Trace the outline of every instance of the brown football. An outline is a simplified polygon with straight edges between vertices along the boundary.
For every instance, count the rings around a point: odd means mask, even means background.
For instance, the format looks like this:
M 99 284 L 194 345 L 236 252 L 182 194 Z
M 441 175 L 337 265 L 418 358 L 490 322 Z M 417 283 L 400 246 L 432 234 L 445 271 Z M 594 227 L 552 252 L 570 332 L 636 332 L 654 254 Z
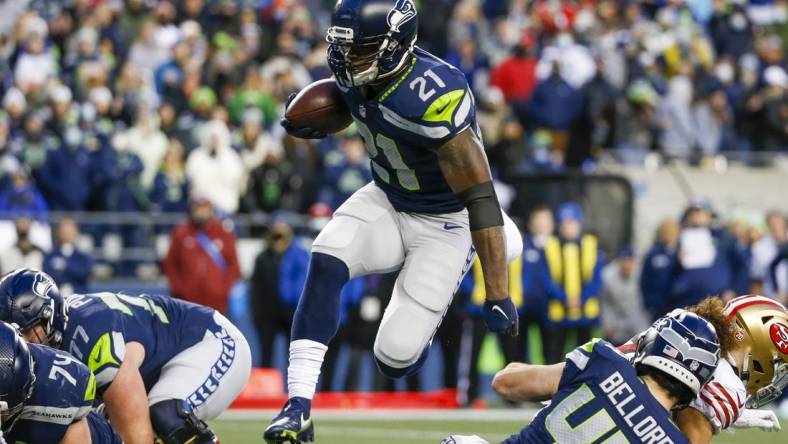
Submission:
M 305 87 L 293 98 L 285 112 L 285 116 L 292 126 L 298 129 L 305 128 L 311 128 L 326 133 L 336 133 L 348 127 L 352 120 L 349 110 L 334 79 L 329 78 L 316 81 Z

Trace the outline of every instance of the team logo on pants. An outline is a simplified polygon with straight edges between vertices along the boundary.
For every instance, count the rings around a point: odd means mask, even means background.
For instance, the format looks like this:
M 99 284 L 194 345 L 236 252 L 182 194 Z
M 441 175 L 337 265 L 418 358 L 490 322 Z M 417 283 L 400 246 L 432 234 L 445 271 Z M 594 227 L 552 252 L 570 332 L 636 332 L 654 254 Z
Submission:
M 192 406 L 196 407 L 203 404 L 218 389 L 220 381 L 225 375 L 232 365 L 235 357 L 236 344 L 233 338 L 229 336 L 225 329 L 222 328 L 218 331 L 212 332 L 214 336 L 222 341 L 222 352 L 220 356 L 211 368 L 210 374 L 197 390 L 191 394 L 188 398 Z

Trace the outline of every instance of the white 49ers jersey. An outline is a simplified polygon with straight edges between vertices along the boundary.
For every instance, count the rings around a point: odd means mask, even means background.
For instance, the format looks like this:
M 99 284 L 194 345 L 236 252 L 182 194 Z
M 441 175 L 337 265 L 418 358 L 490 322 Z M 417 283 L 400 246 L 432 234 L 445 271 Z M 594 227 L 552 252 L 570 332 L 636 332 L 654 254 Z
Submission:
M 744 409 L 746 398 L 746 389 L 744 384 L 738 376 L 729 362 L 725 359 L 721 359 L 711 379 L 702 389 L 699 396 L 689 405 L 704 414 L 712 425 L 715 434 L 731 426 L 739 417 Z M 633 340 L 623 344 L 618 349 L 629 358 L 633 356 L 636 348 Z
M 710 381 L 702 389 L 699 396 L 689 405 L 705 415 L 713 426 L 715 434 L 731 426 L 739 417 L 744 408 L 744 404 L 746 400 L 746 389 L 744 384 L 738 376 L 729 362 L 725 359 L 721 359 Z

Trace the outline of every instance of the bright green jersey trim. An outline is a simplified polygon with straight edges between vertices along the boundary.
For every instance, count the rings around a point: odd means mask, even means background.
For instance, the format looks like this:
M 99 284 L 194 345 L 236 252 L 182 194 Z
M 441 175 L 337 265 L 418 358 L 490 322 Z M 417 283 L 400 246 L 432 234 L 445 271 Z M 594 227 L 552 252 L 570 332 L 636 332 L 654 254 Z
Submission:
M 412 56 L 410 65 L 403 75 L 387 90 L 382 94 L 378 100 L 381 103 L 402 84 L 402 83 L 410 74 L 413 70 L 415 66 L 417 59 L 415 56 Z
M 424 121 L 431 122 L 444 122 L 451 124 L 453 114 L 457 107 L 460 103 L 465 93 L 464 89 L 457 89 L 459 90 L 450 91 L 442 95 L 433 101 L 425 112 L 422 118 Z
M 96 391 L 96 383 L 94 374 L 91 371 L 89 378 L 86 390 L 84 396 L 84 401 L 92 401 L 95 399 Z
M 595 338 L 593 339 L 582 346 L 583 350 L 589 353 L 593 351 L 594 346 L 602 339 L 599 338 Z
M 120 365 L 113 355 L 113 345 L 110 333 L 106 333 L 101 336 L 94 346 L 89 355 L 88 364 L 89 369 L 94 373 L 106 365 L 111 364 L 118 366 Z

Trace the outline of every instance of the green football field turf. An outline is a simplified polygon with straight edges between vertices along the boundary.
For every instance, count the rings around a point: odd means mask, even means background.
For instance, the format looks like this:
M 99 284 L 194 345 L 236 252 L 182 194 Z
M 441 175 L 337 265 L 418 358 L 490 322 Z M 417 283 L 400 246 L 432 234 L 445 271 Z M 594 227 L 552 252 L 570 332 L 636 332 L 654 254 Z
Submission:
M 430 412 L 424 416 L 429 419 L 418 420 L 411 414 L 399 419 L 397 412 L 365 419 L 353 419 L 354 411 L 347 411 L 347 419 L 331 415 L 322 419 L 319 412 L 315 413 L 317 444 L 407 444 L 430 443 L 439 444 L 442 438 L 450 434 L 477 434 L 496 444 L 522 427 L 524 422 L 510 419 L 502 420 L 487 418 L 473 419 L 473 413 L 457 418 L 448 412 L 448 419 L 442 420 L 436 418 L 441 412 Z M 261 432 L 270 419 L 270 415 L 261 414 L 259 418 L 250 417 L 242 419 L 222 419 L 215 421 L 212 425 L 223 444 L 241 444 L 262 443 Z M 776 433 L 757 431 L 739 431 L 734 434 L 723 433 L 714 439 L 713 443 L 732 444 L 746 443 L 765 444 L 788 444 L 788 422 L 783 421 L 783 431 Z

